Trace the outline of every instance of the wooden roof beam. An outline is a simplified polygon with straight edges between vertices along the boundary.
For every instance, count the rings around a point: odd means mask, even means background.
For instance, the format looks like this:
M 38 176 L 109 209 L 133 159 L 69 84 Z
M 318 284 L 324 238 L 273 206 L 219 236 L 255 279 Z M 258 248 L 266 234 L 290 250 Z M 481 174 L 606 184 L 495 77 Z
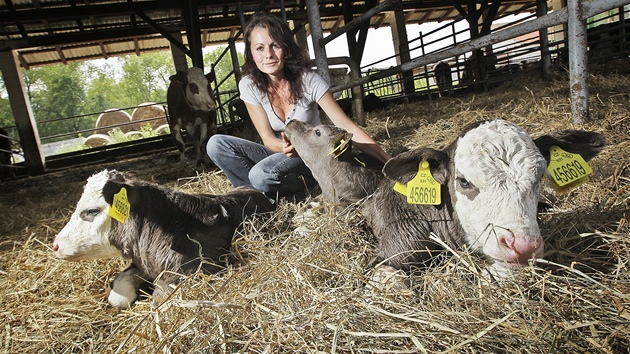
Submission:
M 98 44 L 102 54 L 105 59 L 109 59 L 107 58 L 109 57 L 104 44 L 103 41 L 98 41 Z
M 23 38 L 28 38 L 28 34 L 25 29 L 25 28 L 21 22 L 17 22 L 16 24 L 20 33 Z M 6 5 L 9 10 L 10 10 L 9 13 L 11 14 L 16 13 L 15 7 L 14 6 L 12 2 L 12 0 L 5 0 Z
M 440 22 L 444 21 L 444 20 L 449 18 L 454 11 L 456 11 L 455 9 L 451 9 L 449 10 L 445 10 L 442 16 L 439 17 L 438 22 Z
M 63 48 L 61 46 L 57 45 L 56 47 L 55 45 L 55 50 L 57 53 L 59 57 L 61 62 L 65 65 L 67 64 L 67 59 L 64 54 L 63 52 Z
M 343 20 L 340 16 L 335 22 L 333 26 L 331 27 L 330 32 L 334 32 L 335 31 L 343 25 Z

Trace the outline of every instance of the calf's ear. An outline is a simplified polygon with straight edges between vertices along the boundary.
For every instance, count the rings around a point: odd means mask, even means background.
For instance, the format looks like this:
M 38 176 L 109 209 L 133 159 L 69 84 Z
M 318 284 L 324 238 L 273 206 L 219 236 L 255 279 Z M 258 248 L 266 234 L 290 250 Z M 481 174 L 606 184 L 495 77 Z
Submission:
M 178 70 L 176 74 L 169 77 L 169 80 L 174 83 L 181 84 L 187 81 L 186 79 L 187 77 L 185 72 L 181 70 Z
M 436 181 L 442 185 L 446 184 L 449 178 L 449 174 L 448 170 L 450 158 L 445 152 L 427 148 L 421 148 L 403 153 L 389 160 L 384 166 L 382 171 L 386 178 L 404 184 L 408 183 L 418 172 L 419 164 L 423 161 L 429 162 L 431 174 Z
M 586 162 L 596 156 L 605 146 L 605 138 L 599 133 L 580 130 L 562 130 L 546 135 L 542 136 L 534 140 L 535 144 L 543 155 L 547 162 L 551 161 L 549 151 L 550 147 L 555 145 L 568 152 L 581 155 Z
M 133 207 L 137 199 L 137 192 L 135 187 L 132 182 L 125 173 L 114 171 L 110 171 L 109 177 L 102 190 L 103 196 L 106 202 L 110 205 L 112 205 L 115 194 L 119 193 L 122 188 L 124 187 L 127 193 L 127 197 L 129 204 Z
M 206 79 L 207 79 L 209 83 L 214 81 L 216 77 L 215 78 L 215 73 L 213 69 L 212 71 L 204 75 Z

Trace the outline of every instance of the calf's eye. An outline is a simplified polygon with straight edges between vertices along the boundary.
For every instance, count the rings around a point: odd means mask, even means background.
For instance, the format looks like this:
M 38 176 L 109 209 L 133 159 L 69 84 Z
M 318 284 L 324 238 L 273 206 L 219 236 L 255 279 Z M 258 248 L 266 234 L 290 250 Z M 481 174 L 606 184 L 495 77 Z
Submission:
M 101 210 L 98 208 L 90 208 L 86 210 L 86 214 L 91 216 L 95 216 L 99 214 Z
M 464 178 L 458 176 L 457 181 L 459 185 L 462 189 L 468 189 L 472 188 L 472 184 Z
M 87 221 L 92 222 L 97 215 L 101 212 L 101 208 L 89 208 L 84 210 L 80 213 L 80 217 L 84 220 Z
M 316 128 L 315 133 L 318 137 L 321 136 L 321 133 L 319 129 L 317 129 Z

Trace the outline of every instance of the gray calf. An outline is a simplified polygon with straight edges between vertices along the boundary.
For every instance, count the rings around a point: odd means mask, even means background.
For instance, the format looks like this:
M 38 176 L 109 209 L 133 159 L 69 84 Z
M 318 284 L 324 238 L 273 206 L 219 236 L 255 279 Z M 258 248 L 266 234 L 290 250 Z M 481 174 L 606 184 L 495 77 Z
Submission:
M 330 125 L 314 125 L 298 121 L 292 121 L 287 124 L 285 133 L 300 156 L 311 170 L 321 189 L 323 198 L 332 203 L 347 202 L 355 202 L 373 193 L 382 177 L 382 172 L 365 167 L 365 159 L 352 152 L 351 140 L 353 135 L 340 128 Z

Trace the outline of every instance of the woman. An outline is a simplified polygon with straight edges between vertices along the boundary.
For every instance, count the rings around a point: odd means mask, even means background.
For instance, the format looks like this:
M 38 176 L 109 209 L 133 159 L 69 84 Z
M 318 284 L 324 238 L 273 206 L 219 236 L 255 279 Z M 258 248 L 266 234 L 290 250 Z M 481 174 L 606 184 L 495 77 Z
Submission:
M 310 69 L 287 24 L 273 15 L 256 14 L 245 27 L 245 62 L 243 68 L 244 77 L 239 83 L 239 92 L 264 146 L 241 138 L 225 135 L 213 135 L 207 145 L 208 155 L 225 173 L 233 186 L 249 186 L 262 192 L 272 199 L 283 197 L 291 198 L 304 195 L 305 190 L 317 186 L 307 166 L 302 161 L 283 132 L 289 120 L 298 120 L 314 124 L 320 124 L 318 104 L 334 124 L 353 134 L 353 146 L 385 163 L 390 157 L 385 151 L 344 113 L 333 97 L 326 82 L 316 73 Z

